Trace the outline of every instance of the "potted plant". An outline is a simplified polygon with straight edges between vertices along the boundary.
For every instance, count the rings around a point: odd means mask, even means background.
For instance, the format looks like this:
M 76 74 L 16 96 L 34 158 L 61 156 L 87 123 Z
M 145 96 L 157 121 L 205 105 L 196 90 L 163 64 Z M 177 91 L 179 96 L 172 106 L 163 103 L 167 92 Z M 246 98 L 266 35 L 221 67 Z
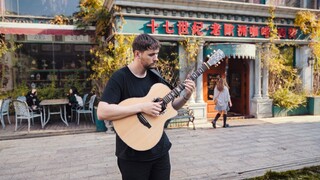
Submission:
M 306 96 L 301 93 L 296 93 L 291 90 L 287 88 L 280 88 L 273 93 L 271 97 L 272 97 L 274 105 L 273 108 L 273 116 L 284 116 L 297 115 L 301 115 L 308 114 L 308 110 L 306 106 Z

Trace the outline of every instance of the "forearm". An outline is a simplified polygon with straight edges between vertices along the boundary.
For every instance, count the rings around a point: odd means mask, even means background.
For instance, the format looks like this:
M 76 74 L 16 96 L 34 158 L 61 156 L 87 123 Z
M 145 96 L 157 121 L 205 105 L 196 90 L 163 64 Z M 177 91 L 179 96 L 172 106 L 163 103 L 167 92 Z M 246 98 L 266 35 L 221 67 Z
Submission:
M 97 115 L 99 120 L 117 120 L 134 114 L 138 113 L 142 111 L 139 105 L 138 104 L 126 106 L 122 106 L 115 104 L 109 104 L 105 102 L 99 102 L 97 111 Z
M 189 97 L 182 96 L 177 98 L 172 102 L 172 107 L 176 110 L 178 110 L 183 107 L 186 103 L 188 101 Z

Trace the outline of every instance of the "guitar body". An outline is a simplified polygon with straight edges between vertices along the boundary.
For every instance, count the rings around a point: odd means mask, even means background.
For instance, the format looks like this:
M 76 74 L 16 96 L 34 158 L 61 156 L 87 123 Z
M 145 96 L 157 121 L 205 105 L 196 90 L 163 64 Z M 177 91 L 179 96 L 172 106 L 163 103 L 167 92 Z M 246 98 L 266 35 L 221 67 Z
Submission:
M 164 125 L 167 120 L 177 115 L 177 111 L 172 107 L 171 103 L 168 103 L 166 109 L 163 113 L 156 117 L 152 116 L 142 113 L 142 114 L 152 127 L 150 128 L 147 127 L 140 122 L 138 117 L 136 114 L 119 120 L 113 121 L 113 124 L 117 134 L 128 146 L 134 149 L 139 151 L 143 151 L 148 150 L 155 146 L 159 141 L 163 133 Z M 166 85 L 159 83 L 153 85 L 148 93 L 145 97 L 137 98 L 130 98 L 123 101 L 118 105 L 122 106 L 133 105 L 138 103 L 145 102 L 150 102 L 154 101 L 154 99 L 163 97 L 171 91 Z
M 139 98 L 130 98 L 123 101 L 118 104 L 121 106 L 125 106 L 132 105 L 143 102 L 154 102 L 154 100 L 159 98 L 163 100 L 164 104 L 167 104 L 166 109 L 158 117 L 150 116 L 146 114 L 140 113 L 118 120 L 113 121 L 114 127 L 119 137 L 130 147 L 136 150 L 141 151 L 145 151 L 150 149 L 156 145 L 159 141 L 162 135 L 165 122 L 169 119 L 177 115 L 177 111 L 172 107 L 171 103 L 175 98 L 179 96 L 180 92 L 186 87 L 182 84 L 172 90 L 165 85 L 160 83 L 158 83 L 153 85 L 147 95 L 147 96 Z M 206 70 L 207 70 L 211 67 L 209 66 L 216 65 L 225 55 L 220 49 L 212 55 L 210 57 L 207 62 L 204 62 L 198 70 L 192 73 L 189 79 L 194 81 L 198 77 Z

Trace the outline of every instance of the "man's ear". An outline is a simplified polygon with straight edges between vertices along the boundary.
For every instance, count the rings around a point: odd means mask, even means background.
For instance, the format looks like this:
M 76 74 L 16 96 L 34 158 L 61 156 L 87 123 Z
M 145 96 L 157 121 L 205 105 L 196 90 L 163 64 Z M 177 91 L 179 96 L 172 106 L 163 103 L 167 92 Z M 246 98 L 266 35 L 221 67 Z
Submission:
M 136 50 L 134 53 L 134 56 L 140 58 L 141 56 L 141 55 L 140 51 Z

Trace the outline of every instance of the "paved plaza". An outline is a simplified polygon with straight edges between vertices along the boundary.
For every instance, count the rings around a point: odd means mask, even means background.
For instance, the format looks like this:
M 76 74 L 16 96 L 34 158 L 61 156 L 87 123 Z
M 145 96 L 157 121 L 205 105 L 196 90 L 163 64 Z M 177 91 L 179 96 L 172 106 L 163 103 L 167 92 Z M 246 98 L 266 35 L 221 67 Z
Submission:
M 268 170 L 280 171 L 301 168 L 307 166 L 320 165 L 320 116 L 296 116 L 294 117 L 234 120 L 228 121 L 232 127 L 212 129 L 209 123 L 201 123 L 196 125 L 196 130 L 184 128 L 168 129 L 166 131 L 173 145 L 170 151 L 172 168 L 171 179 L 175 180 L 240 179 L 262 175 Z M 117 167 L 115 154 L 115 134 L 99 133 L 89 133 L 8 140 L 0 140 L 0 180 L 14 180 L 18 179 L 39 180 L 86 179 L 117 180 L 121 179 L 120 173 Z

